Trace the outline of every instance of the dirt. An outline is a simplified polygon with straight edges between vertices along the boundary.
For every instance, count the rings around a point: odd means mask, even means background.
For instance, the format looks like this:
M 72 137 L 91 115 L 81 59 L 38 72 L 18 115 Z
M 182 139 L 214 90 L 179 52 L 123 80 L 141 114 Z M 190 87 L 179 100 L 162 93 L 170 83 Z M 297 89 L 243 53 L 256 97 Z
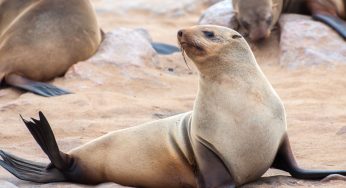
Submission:
M 35 142 L 21 121 L 19 114 L 27 118 L 37 116 L 38 111 L 43 111 L 46 115 L 52 126 L 61 150 L 67 151 L 108 132 L 133 126 L 149 121 L 188 111 L 192 109 L 197 89 L 197 75 L 193 68 L 189 72 L 179 53 L 172 56 L 159 56 L 159 65 L 144 67 L 131 66 L 121 67 L 108 64 L 87 67 L 108 75 L 107 80 L 101 83 L 95 83 L 92 78 L 81 78 L 77 76 L 56 78 L 52 84 L 71 90 L 74 94 L 58 97 L 46 98 L 9 88 L 0 90 L 0 148 L 27 159 L 43 162 L 48 162 L 47 158 Z M 313 169 L 346 169 L 346 65 L 340 65 L 304 67 L 295 69 L 279 66 L 277 50 L 274 46 L 273 49 L 256 53 L 260 66 L 282 99 L 286 107 L 288 124 L 288 132 L 294 152 L 299 164 L 303 167 Z M 145 28 L 150 34 L 154 41 L 176 44 L 176 33 L 178 29 L 196 24 L 203 8 L 176 18 L 154 15 L 144 11 L 132 12 L 125 16 L 121 16 L 108 12 L 98 12 L 99 21 L 102 28 L 107 32 L 120 27 L 135 28 Z M 264 178 L 247 187 L 346 187 L 346 181 L 332 181 L 323 183 L 318 181 L 304 181 L 282 176 L 268 178 Z M 20 181 L 4 170 L 0 168 L 0 180 L 8 182 L 19 187 L 38 187 L 39 185 Z M 77 185 L 65 184 L 47 184 L 39 187 L 86 187 Z M 265 175 L 288 175 L 281 172 L 271 170 Z M 107 4 L 94 0 L 98 8 L 107 7 Z M 103 187 L 116 187 L 116 185 L 110 184 Z M 190 67 L 194 66 L 189 62 Z

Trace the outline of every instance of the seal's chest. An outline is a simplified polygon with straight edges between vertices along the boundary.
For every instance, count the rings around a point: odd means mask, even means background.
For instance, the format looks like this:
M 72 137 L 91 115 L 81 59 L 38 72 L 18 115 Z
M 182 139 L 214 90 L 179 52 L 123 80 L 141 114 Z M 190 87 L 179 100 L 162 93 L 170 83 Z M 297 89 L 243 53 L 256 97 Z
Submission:
M 260 177 L 269 169 L 272 164 L 275 157 L 281 141 L 285 133 L 284 126 L 280 126 L 272 127 L 264 127 L 248 129 L 241 130 L 232 135 L 234 139 L 229 143 L 229 149 L 224 153 L 225 163 L 229 165 L 229 169 L 234 175 L 235 181 L 241 183 L 247 183 L 244 181 L 254 180 Z
M 261 123 L 261 119 L 257 118 L 256 121 L 249 120 L 241 124 L 234 122 L 235 123 L 226 122 L 214 124 L 213 128 L 206 126 L 201 126 L 193 131 L 193 135 L 199 138 L 203 138 L 210 146 L 214 151 L 223 161 L 234 178 L 236 182 L 240 184 L 248 182 L 248 181 L 257 179 L 263 175 L 270 167 L 275 157 L 278 148 L 285 133 L 285 124 L 280 120 L 266 121 L 267 124 Z M 206 129 L 200 129 L 200 127 L 204 127 Z

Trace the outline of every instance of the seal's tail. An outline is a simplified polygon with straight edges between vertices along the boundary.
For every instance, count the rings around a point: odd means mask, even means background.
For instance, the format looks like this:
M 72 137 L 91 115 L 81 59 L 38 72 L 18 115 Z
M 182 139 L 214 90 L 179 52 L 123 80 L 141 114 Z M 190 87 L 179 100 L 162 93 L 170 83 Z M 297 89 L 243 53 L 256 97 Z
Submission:
M 29 121 L 22 119 L 33 136 L 42 149 L 50 159 L 51 164 L 47 165 L 26 160 L 15 156 L 0 150 L 0 155 L 3 160 L 0 160 L 0 165 L 11 173 L 18 178 L 24 180 L 40 183 L 59 182 L 63 181 L 67 181 L 68 176 L 64 172 L 68 171 L 74 163 L 72 159 L 66 154 L 62 153 L 59 149 L 55 139 L 54 135 L 50 126 L 48 122 L 42 112 L 39 113 L 40 120 L 32 119 L 32 121 Z

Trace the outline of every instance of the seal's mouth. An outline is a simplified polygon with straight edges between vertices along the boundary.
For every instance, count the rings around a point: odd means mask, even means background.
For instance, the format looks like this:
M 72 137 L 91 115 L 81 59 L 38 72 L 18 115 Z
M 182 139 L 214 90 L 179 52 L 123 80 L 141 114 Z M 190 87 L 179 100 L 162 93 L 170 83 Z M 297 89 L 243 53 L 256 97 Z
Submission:
M 186 56 L 190 57 L 189 58 L 193 57 L 197 57 L 202 55 L 206 53 L 206 49 L 204 49 L 203 44 L 200 40 L 199 42 L 198 35 L 196 34 L 186 30 L 180 30 L 178 33 L 177 37 L 178 39 L 178 43 L 181 49 L 182 55 L 184 59 L 185 63 L 189 69 L 190 71 L 190 69 L 186 60 Z
M 181 49 L 184 50 L 191 48 L 193 48 L 197 50 L 198 51 L 204 51 L 204 48 L 196 43 L 197 42 L 189 41 L 190 42 L 184 41 L 179 41 Z
M 189 46 L 188 45 L 186 42 L 182 42 L 178 40 L 178 42 L 180 46 L 181 50 L 185 50 L 183 49 Z

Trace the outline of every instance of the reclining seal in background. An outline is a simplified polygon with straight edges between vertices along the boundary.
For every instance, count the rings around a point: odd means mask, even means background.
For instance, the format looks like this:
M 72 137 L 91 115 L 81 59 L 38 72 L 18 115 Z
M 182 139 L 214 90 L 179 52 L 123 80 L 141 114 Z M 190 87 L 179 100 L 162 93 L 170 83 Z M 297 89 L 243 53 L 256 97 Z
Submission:
M 0 6 L 0 83 L 8 85 L 32 92 L 44 96 L 54 96 L 70 93 L 66 91 L 43 82 L 51 80 L 56 77 L 64 75 L 70 66 L 80 61 L 86 60 L 96 52 L 101 41 L 101 32 L 97 22 L 95 13 L 89 0 L 73 0 L 69 1 L 53 0 L 42 1 L 32 0 L 2 0 Z

